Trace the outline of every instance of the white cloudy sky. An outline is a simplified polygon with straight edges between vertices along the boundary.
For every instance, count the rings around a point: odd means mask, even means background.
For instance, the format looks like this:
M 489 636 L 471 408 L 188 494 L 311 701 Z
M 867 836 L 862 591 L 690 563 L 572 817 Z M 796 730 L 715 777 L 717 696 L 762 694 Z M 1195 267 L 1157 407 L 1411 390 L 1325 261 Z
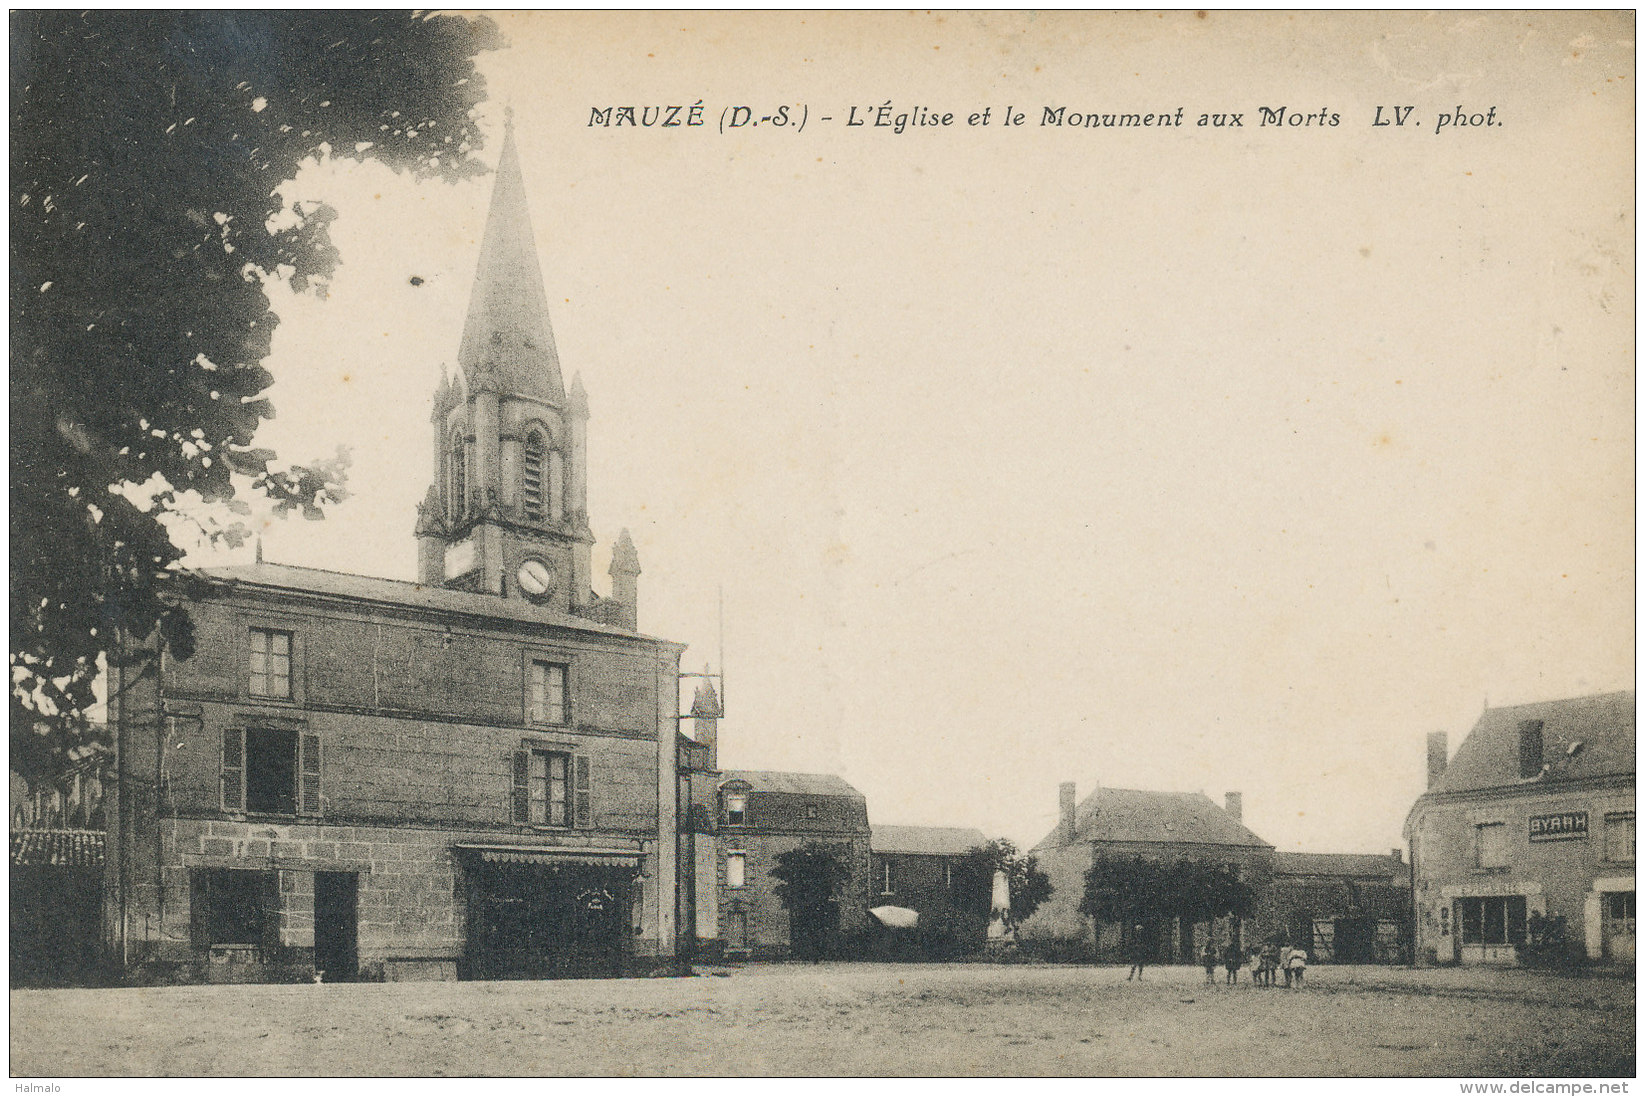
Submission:
M 609 13 L 501 17 L 513 48 L 486 58 L 494 157 L 504 101 L 512 103 L 561 358 L 590 392 L 590 501 L 601 590 L 611 538 L 626 525 L 640 548 L 643 629 L 689 643 L 688 668 L 716 659 L 716 592 L 723 587 L 729 714 L 722 728 L 723 765 L 839 772 L 867 794 L 874 821 L 968 825 L 1030 844 L 1053 824 L 1057 782 L 1245 794 L 1247 824 L 1281 849 L 1387 850 L 1423 783 L 1423 735 L 1443 728 L 1458 743 L 1483 706 L 1631 687 L 1633 666 L 1633 60 L 1630 15 L 714 15 Z M 309 171 L 292 190 L 334 203 L 343 264 L 325 301 L 276 295 L 275 420 L 260 437 L 294 460 L 352 446 L 354 499 L 324 524 L 276 523 L 264 538 L 270 560 L 413 578 L 413 512 L 432 467 L 428 394 L 455 356 L 490 185 L 416 185 L 373 165 Z M 1244 129 L 1091 131 L 1040 127 L 1044 105 L 1087 111 L 1243 112 Z M 666 130 L 590 128 L 589 108 L 701 101 L 710 125 Z M 955 127 L 894 133 L 840 122 L 886 101 L 959 114 Z M 808 128 L 717 130 L 722 107 L 809 107 Z M 1258 106 L 1339 113 L 1339 127 L 1256 128 Z M 1495 107 L 1502 126 L 1434 131 L 1438 113 Z M 1377 105 L 1416 107 L 1407 129 L 1371 127 Z M 1007 103 L 1026 113 L 1018 129 L 998 125 Z

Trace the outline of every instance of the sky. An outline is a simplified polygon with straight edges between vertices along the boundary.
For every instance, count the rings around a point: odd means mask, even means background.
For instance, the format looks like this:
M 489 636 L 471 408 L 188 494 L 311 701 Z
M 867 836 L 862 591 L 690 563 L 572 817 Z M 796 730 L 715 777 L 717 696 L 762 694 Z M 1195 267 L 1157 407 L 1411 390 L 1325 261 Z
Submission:
M 690 644 L 683 669 L 720 668 L 721 598 L 726 692 L 722 766 L 838 773 L 866 794 L 873 822 L 968 826 L 1030 846 L 1054 826 L 1058 783 L 1244 794 L 1245 823 L 1280 850 L 1389 851 L 1424 780 L 1424 735 L 1446 730 L 1453 751 L 1485 707 L 1633 687 L 1633 30 L 1631 14 L 738 14 L 612 13 L 498 15 L 511 47 L 484 57 L 489 161 L 511 106 L 560 358 L 589 391 L 589 504 L 600 593 L 612 539 L 626 526 L 639 549 L 641 631 Z M 287 194 L 331 202 L 342 264 L 323 299 L 274 288 L 273 420 L 257 439 L 294 461 L 352 449 L 351 498 L 324 522 L 267 522 L 266 559 L 413 580 L 415 507 L 433 475 L 430 398 L 443 368 L 454 368 L 491 182 L 416 184 L 375 164 L 327 163 L 303 171 Z M 704 126 L 591 126 L 593 109 L 698 104 Z M 1041 125 L 1046 106 L 1073 114 L 1182 112 L 1183 125 L 1119 128 Z M 896 114 L 953 113 L 951 126 L 873 126 L 884 103 Z M 721 128 L 734 106 L 773 120 L 786 104 L 791 123 Z M 249 561 L 249 547 L 191 563 Z

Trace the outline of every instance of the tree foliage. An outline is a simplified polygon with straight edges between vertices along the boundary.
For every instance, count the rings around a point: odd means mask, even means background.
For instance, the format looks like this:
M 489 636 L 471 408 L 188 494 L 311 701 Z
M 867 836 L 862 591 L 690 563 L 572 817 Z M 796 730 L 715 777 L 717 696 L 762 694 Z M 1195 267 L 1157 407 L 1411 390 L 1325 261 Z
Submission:
M 322 205 L 287 207 L 279 189 L 309 159 L 370 157 L 417 177 L 464 178 L 484 170 L 471 154 L 481 140 L 471 109 L 484 97 L 473 56 L 499 44 L 492 24 L 452 16 L 354 11 L 50 11 L 11 13 L 11 711 L 13 764 L 46 765 L 81 735 L 101 656 L 116 635 L 157 639 L 185 657 L 193 644 L 183 599 L 192 591 L 167 523 L 192 519 L 207 538 L 237 543 L 245 531 L 230 517 L 199 519 L 195 504 L 249 514 L 235 490 L 268 500 L 273 510 L 315 517 L 343 497 L 346 457 L 287 467 L 252 440 L 273 409 L 263 394 L 273 380 L 263 367 L 277 322 L 264 283 L 283 278 L 297 292 L 321 291 L 338 256 L 327 235 L 335 212 Z
M 1242 879 L 1237 866 L 1178 858 L 1168 862 L 1134 856 L 1096 857 L 1086 875 L 1080 913 L 1108 922 L 1152 926 L 1175 917 L 1198 923 L 1231 914 L 1245 917 L 1252 912 L 1255 897 L 1253 889 Z
M 771 875 L 779 881 L 773 890 L 789 914 L 791 946 L 797 956 L 814 959 L 823 955 L 839 925 L 839 906 L 843 893 L 851 878 L 851 849 L 839 844 L 807 843 L 778 855 Z
M 1037 857 L 1020 853 L 1014 843 L 1002 838 L 992 840 L 968 851 L 954 867 L 956 903 L 969 912 L 980 915 L 985 926 L 991 914 L 993 883 L 996 871 L 1006 873 L 1010 904 L 1009 925 L 1019 925 L 1033 914 L 1053 891 L 1048 875 L 1038 867 Z

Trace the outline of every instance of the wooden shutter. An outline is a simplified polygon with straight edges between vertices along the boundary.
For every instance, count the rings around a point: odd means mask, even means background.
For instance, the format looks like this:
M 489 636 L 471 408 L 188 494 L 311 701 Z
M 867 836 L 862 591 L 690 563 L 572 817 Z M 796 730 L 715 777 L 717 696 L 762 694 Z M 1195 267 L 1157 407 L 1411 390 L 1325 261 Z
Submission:
M 243 812 L 245 808 L 245 730 L 241 728 L 226 728 L 223 733 L 221 776 L 221 797 L 223 811 Z
M 524 824 L 529 822 L 529 770 L 530 752 L 526 750 L 514 751 L 513 762 L 512 816 L 515 824 Z
M 575 781 L 574 788 L 575 814 L 575 828 L 589 828 L 593 826 L 591 797 L 591 771 L 589 756 L 580 754 L 574 756 Z
M 211 890 L 209 886 L 211 870 L 193 869 L 189 871 L 190 895 L 190 934 L 191 944 L 195 949 L 204 950 L 211 946 L 210 916 Z
M 312 816 L 321 815 L 321 767 L 322 763 L 320 737 L 317 733 L 304 733 L 299 736 L 299 769 L 298 814 Z
M 280 871 L 261 872 L 261 894 L 262 932 L 261 943 L 265 951 L 264 961 L 272 960 L 275 952 L 281 945 L 281 914 Z

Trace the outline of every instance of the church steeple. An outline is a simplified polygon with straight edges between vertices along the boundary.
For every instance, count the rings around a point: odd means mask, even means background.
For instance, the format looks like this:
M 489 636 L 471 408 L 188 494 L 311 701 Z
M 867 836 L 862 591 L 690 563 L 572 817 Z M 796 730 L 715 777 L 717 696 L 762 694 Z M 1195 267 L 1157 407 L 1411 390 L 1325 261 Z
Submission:
M 565 394 L 511 120 L 506 129 L 458 358 L 471 391 L 491 391 L 537 398 L 559 407 L 564 405 Z

